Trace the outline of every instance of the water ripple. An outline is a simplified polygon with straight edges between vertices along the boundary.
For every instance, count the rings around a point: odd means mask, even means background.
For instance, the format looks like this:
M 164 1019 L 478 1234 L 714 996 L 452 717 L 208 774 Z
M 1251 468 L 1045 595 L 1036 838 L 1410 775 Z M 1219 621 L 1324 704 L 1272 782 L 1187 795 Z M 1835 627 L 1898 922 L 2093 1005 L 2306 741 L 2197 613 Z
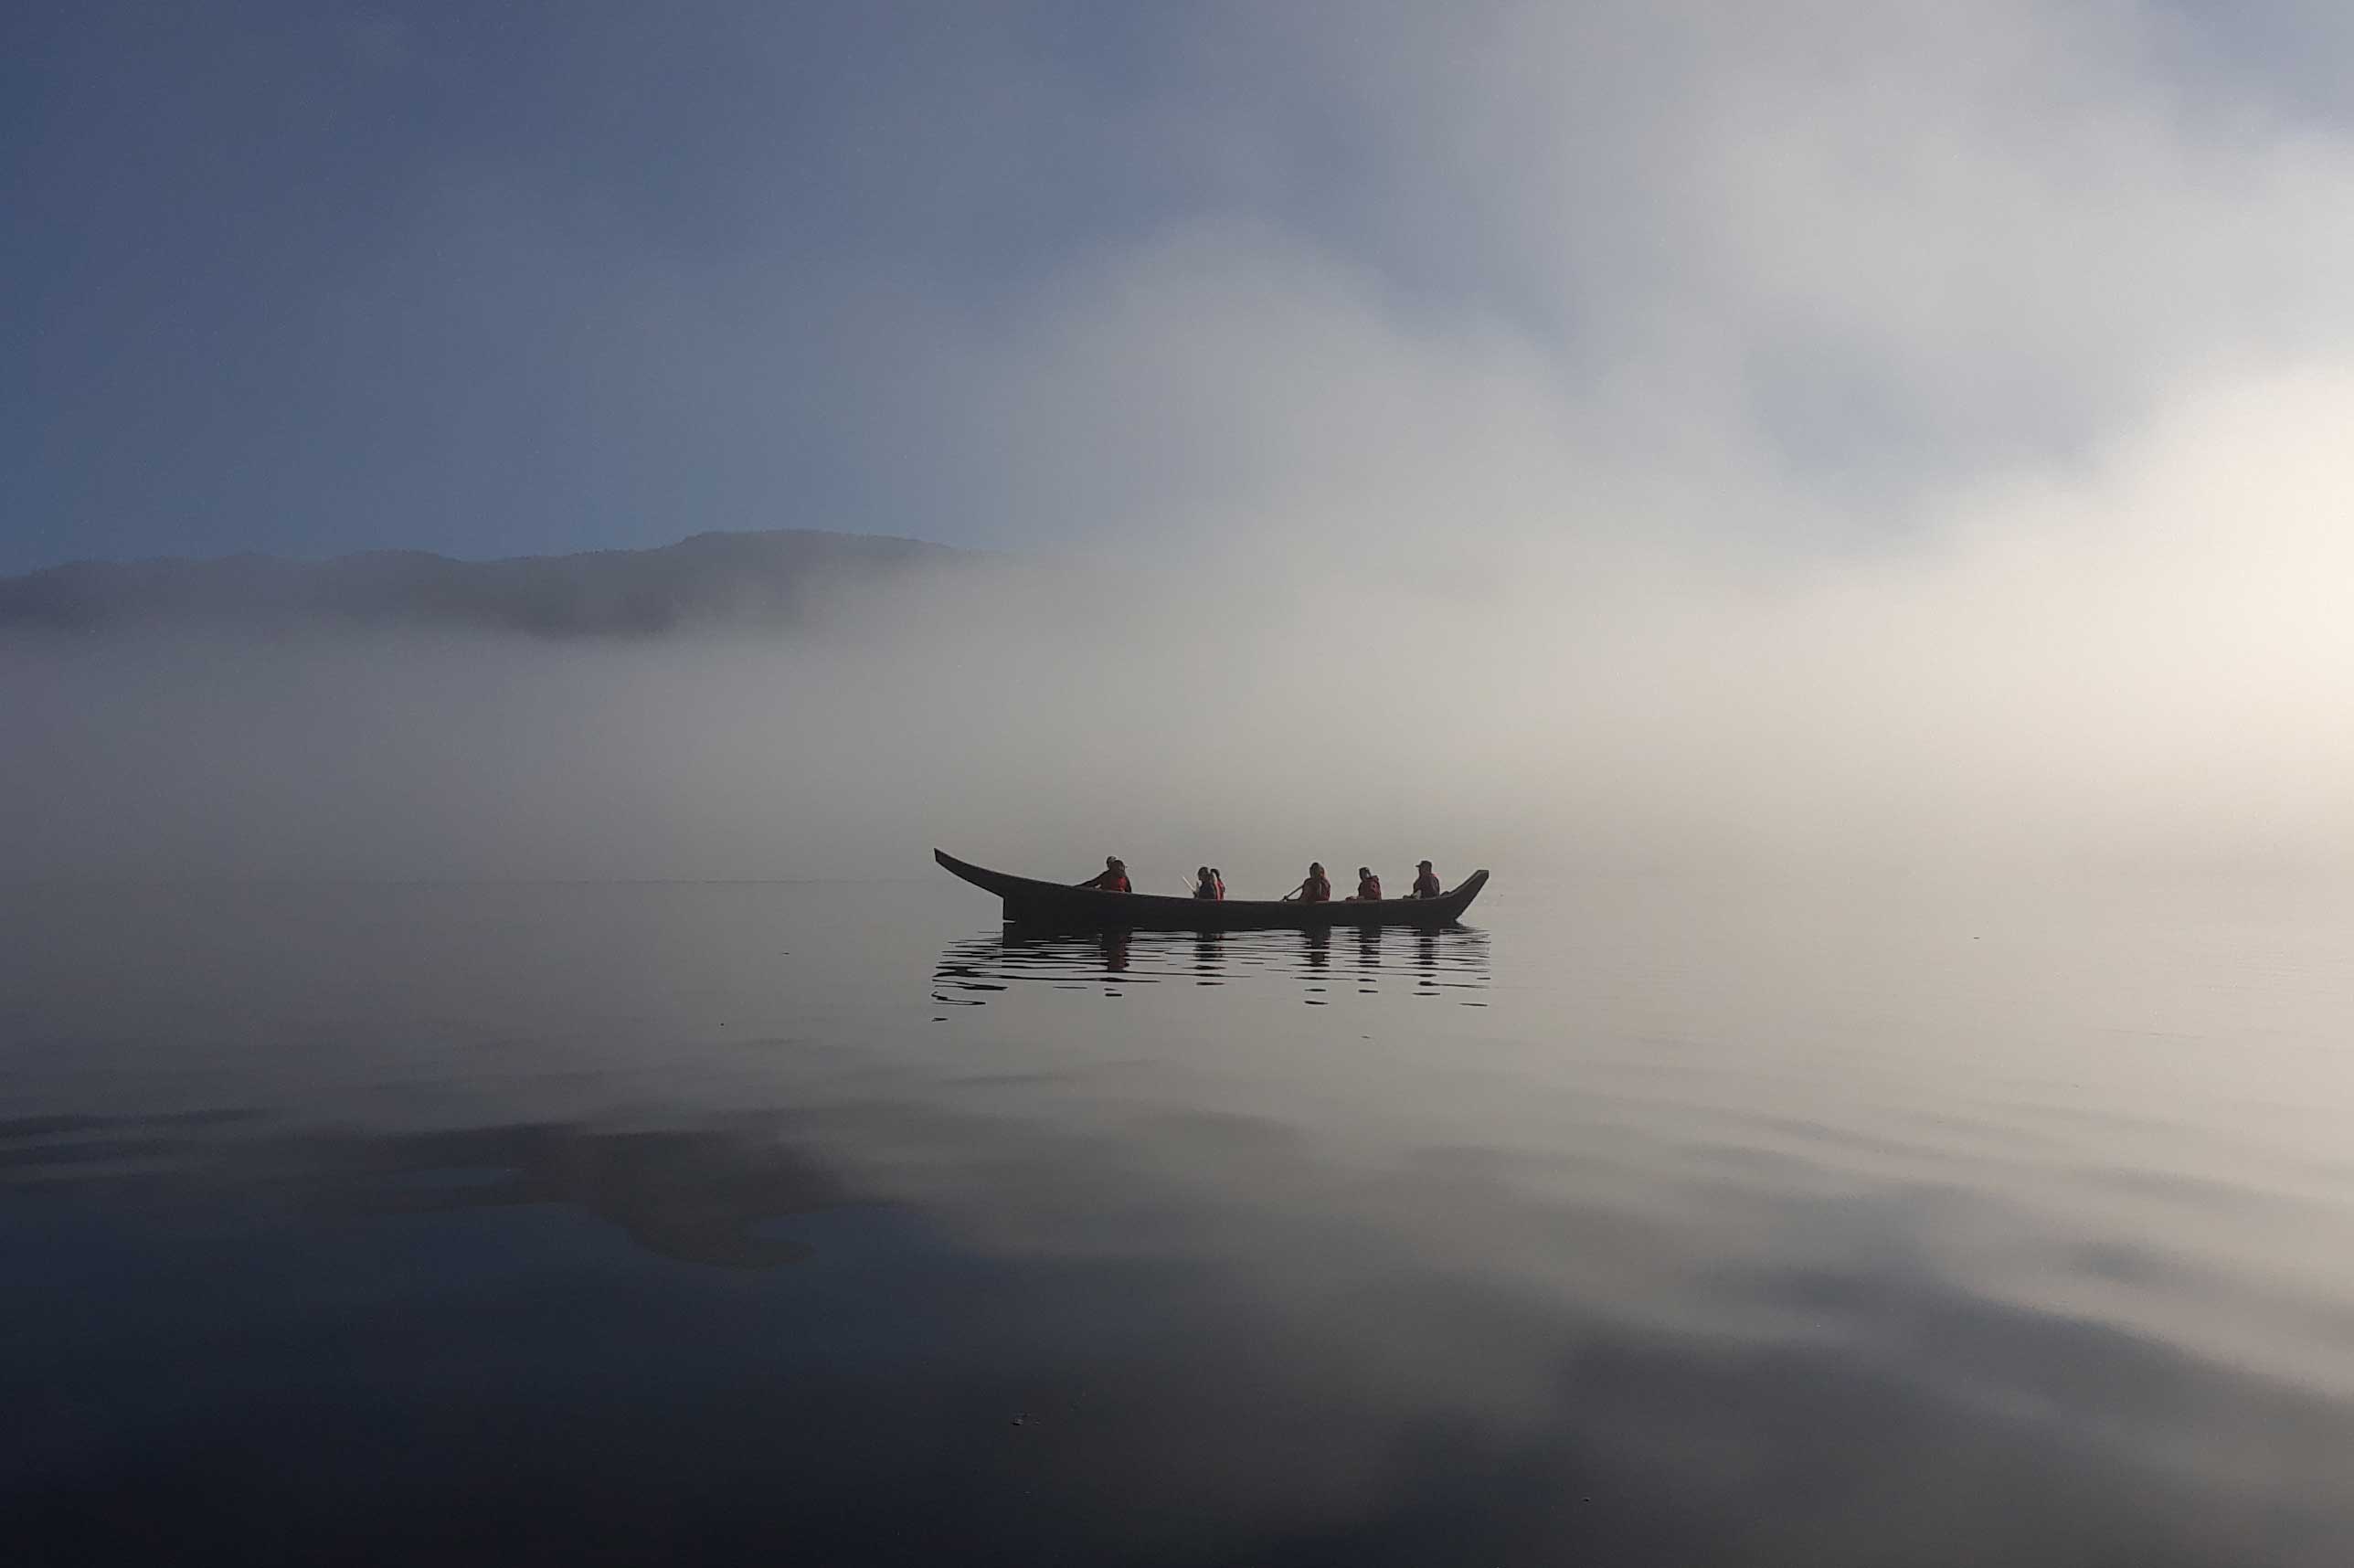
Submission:
M 1010 927 L 953 942 L 942 952 L 933 976 L 933 1001 L 946 1006 L 979 1006 L 1021 986 L 1081 991 L 1100 986 L 1105 996 L 1120 997 L 1127 986 L 1182 985 L 1209 988 L 1270 979 L 1298 981 L 1307 1005 L 1326 1005 L 1338 989 L 1365 996 L 1391 992 L 1479 1007 L 1492 979 L 1488 932 L 1462 927 L 1434 930 L 1242 930 L 1224 932 L 1030 932 Z

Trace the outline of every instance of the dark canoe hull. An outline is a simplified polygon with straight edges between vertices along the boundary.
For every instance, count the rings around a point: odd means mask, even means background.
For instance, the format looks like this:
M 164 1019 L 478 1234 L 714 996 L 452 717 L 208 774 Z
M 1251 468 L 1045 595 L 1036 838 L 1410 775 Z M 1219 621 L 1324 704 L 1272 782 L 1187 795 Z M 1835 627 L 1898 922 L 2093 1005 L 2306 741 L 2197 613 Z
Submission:
M 1311 904 L 1254 900 L 1209 901 L 1180 896 L 1111 893 L 1010 875 L 958 860 L 936 849 L 935 859 L 948 872 L 1002 898 L 1007 922 L 1060 929 L 1171 929 L 1318 928 L 1379 926 L 1437 927 L 1456 923 L 1486 885 L 1490 873 L 1479 870 L 1458 886 L 1437 898 Z

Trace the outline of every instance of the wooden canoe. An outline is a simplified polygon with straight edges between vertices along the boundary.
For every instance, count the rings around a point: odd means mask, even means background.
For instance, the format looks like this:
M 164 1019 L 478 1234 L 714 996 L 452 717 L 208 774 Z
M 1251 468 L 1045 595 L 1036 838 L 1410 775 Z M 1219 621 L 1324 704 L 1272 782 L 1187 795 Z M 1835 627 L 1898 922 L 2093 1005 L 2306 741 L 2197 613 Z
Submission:
M 1213 929 L 1396 926 L 1436 927 L 1455 923 L 1485 886 L 1490 872 L 1479 869 L 1455 889 L 1431 899 L 1398 898 L 1363 902 L 1332 901 L 1316 904 L 1267 900 L 1201 900 L 1184 896 L 1114 893 L 1015 876 L 963 862 L 935 849 L 935 861 L 953 875 L 1000 896 L 1007 922 L 1066 929 Z

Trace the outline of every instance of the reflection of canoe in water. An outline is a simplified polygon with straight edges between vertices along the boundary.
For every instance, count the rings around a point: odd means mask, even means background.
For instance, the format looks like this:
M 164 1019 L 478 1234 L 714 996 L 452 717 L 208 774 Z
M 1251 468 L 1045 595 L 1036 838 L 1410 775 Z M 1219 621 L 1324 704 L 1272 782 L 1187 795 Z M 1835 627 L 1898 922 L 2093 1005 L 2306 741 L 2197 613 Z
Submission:
M 1448 925 L 1458 920 L 1488 882 L 1489 873 L 1480 869 L 1454 889 L 1436 898 L 1311 904 L 1267 900 L 1199 900 L 1189 897 L 1114 893 L 1010 875 L 958 860 L 936 849 L 935 860 L 953 875 L 1001 896 L 1006 921 L 1064 928 L 1193 929 Z

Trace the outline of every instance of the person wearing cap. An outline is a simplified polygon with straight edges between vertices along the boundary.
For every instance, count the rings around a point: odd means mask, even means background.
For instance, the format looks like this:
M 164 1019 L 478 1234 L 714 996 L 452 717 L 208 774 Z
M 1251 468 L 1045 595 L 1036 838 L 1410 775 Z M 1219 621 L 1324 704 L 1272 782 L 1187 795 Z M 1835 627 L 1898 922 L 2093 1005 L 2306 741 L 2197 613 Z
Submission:
M 1418 874 L 1413 885 L 1411 896 L 1420 899 L 1437 898 L 1442 895 L 1443 889 L 1430 861 L 1426 859 L 1418 863 Z
M 1107 856 L 1106 870 L 1095 876 L 1074 885 L 1109 892 L 1129 893 L 1133 891 L 1126 873 L 1124 862 L 1117 855 Z
M 1327 902 L 1331 900 L 1331 885 L 1321 863 L 1311 863 L 1308 875 L 1299 886 L 1285 895 L 1284 902 L 1299 901 L 1310 903 Z
M 1360 866 L 1357 892 L 1347 901 L 1380 901 L 1383 897 L 1380 880 L 1368 867 Z

